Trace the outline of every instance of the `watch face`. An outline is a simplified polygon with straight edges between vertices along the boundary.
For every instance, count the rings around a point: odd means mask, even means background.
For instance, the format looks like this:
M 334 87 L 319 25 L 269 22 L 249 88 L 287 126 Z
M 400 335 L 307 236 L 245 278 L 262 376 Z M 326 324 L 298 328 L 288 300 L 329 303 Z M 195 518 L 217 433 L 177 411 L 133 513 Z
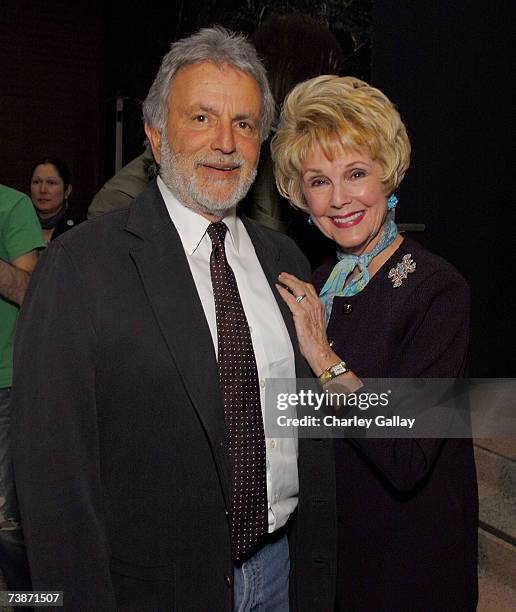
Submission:
M 335 366 L 334 365 L 333 372 L 335 376 L 337 376 L 346 372 L 346 370 L 345 366 L 341 363 L 340 363 Z

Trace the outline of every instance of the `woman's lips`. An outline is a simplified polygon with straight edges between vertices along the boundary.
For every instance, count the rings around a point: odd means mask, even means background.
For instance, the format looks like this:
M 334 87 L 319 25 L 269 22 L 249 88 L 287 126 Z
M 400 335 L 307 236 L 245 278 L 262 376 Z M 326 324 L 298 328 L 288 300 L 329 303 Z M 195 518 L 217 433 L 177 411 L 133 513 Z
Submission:
M 331 222 L 338 228 L 348 228 L 356 225 L 361 222 L 364 216 L 365 211 L 359 211 L 341 216 L 335 216 L 330 218 Z

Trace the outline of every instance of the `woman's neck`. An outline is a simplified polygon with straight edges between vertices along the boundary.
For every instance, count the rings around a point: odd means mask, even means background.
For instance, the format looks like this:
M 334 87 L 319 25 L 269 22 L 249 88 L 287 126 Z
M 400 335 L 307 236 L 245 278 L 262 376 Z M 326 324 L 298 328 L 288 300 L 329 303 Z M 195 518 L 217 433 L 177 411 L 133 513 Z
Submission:
M 385 263 L 394 253 L 401 245 L 404 239 L 402 235 L 398 234 L 391 244 L 388 246 L 376 256 L 373 259 L 368 267 L 368 270 L 371 278 L 378 272 Z
M 64 207 L 64 202 L 59 208 L 58 210 L 49 211 L 45 211 L 43 212 L 38 210 L 38 215 L 40 219 L 50 219 L 57 215 L 62 211 Z

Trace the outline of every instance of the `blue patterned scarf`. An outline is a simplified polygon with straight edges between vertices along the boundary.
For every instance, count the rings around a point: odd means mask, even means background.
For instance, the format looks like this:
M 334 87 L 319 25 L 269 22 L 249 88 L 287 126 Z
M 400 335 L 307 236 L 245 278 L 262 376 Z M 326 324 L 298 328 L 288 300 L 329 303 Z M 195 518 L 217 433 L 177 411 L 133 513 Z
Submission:
M 362 291 L 370 280 L 370 275 L 367 269 L 373 258 L 391 244 L 399 233 L 393 218 L 393 214 L 389 212 L 382 228 L 379 241 L 372 251 L 359 256 L 346 253 L 337 248 L 338 263 L 334 267 L 320 293 L 320 298 L 324 306 L 326 326 L 328 326 L 332 309 L 334 297 L 352 296 Z M 349 284 L 345 286 L 346 281 L 346 280 L 358 265 L 360 272 Z

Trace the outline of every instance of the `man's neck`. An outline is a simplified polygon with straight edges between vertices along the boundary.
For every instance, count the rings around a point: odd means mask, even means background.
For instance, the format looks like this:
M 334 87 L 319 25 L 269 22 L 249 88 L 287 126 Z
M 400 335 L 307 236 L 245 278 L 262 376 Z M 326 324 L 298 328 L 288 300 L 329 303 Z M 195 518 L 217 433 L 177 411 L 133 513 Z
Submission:
M 218 222 L 223 220 L 226 215 L 227 215 L 228 211 L 225 211 L 223 215 L 221 216 L 216 216 L 216 215 L 194 210 L 194 212 L 195 212 L 211 222 Z

